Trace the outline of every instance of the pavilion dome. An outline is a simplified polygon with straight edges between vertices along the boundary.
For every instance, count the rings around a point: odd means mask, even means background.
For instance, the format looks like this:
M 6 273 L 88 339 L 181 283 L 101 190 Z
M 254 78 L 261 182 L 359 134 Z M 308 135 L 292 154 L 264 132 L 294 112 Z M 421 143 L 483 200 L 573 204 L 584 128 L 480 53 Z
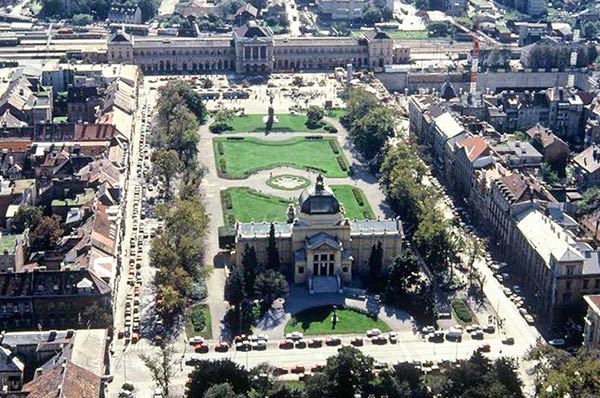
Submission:
M 323 177 L 319 175 L 316 183 L 313 187 L 307 188 L 302 192 L 299 198 L 299 207 L 301 212 L 310 215 L 335 214 L 340 213 L 340 205 L 332 190 L 323 183 Z

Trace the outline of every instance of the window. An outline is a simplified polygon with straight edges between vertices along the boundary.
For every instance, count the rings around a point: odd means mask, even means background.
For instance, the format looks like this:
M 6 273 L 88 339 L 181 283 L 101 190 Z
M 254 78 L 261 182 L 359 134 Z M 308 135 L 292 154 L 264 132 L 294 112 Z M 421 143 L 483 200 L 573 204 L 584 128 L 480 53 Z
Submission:
M 574 272 L 574 266 L 567 266 L 567 274 L 568 276 L 572 276 Z
M 586 279 L 584 280 L 583 281 L 583 289 L 588 289 L 589 282 L 590 281 Z
M 595 287 L 594 285 L 595 289 L 596 289 L 600 288 L 600 279 L 596 279 L 595 282 Z
M 345 274 L 346 273 L 350 270 L 349 269 L 348 265 L 343 265 L 342 270 Z
M 570 281 L 566 281 L 565 288 L 567 290 L 571 290 L 571 286 L 572 282 Z
M 298 268 L 298 274 L 303 274 L 304 272 L 304 268 L 305 267 L 301 266 L 299 267 Z

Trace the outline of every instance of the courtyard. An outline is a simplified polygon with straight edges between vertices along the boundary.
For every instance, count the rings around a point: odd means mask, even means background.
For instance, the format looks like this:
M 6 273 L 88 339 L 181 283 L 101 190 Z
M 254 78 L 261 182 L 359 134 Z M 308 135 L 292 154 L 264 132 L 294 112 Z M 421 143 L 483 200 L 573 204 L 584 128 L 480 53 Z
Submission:
M 253 137 L 219 137 L 213 139 L 217 169 L 221 178 L 242 179 L 260 170 L 268 170 L 281 166 L 289 166 L 303 170 L 309 169 L 331 178 L 340 178 L 347 177 L 349 173 L 349 164 L 344 154 L 339 151 L 339 143 L 335 137 L 321 137 L 307 136 L 281 140 L 260 139 Z

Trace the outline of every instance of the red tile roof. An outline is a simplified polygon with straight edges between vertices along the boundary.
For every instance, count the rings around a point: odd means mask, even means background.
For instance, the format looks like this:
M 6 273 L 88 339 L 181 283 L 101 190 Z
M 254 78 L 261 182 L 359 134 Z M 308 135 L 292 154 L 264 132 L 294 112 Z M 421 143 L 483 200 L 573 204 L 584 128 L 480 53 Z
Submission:
M 474 137 L 470 137 L 465 139 L 458 144 L 459 148 L 464 148 L 468 157 L 471 162 L 473 162 L 490 150 L 489 147 L 485 141 L 480 137 L 476 136 Z
M 0 140 L 0 150 L 6 149 L 13 152 L 26 152 L 30 148 L 32 144 L 32 140 Z
M 75 140 L 92 141 L 103 141 L 110 140 L 116 135 L 117 131 L 114 125 L 106 124 L 77 124 L 75 127 Z
M 27 398 L 96 398 L 100 396 L 101 386 L 101 379 L 89 371 L 75 364 L 68 359 L 64 362 L 60 361 L 45 371 L 38 377 L 23 386 L 23 391 L 28 392 Z

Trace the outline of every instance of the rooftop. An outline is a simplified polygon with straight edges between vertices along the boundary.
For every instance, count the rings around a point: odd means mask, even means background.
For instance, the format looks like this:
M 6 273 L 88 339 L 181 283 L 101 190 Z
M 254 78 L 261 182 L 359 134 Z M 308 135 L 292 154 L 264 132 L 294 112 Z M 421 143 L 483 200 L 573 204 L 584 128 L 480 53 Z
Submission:
M 583 261 L 584 257 L 577 248 L 574 241 L 565 230 L 537 209 L 529 209 L 516 215 L 516 224 L 517 228 L 531 246 L 538 254 L 549 268 L 552 256 L 557 261 Z

